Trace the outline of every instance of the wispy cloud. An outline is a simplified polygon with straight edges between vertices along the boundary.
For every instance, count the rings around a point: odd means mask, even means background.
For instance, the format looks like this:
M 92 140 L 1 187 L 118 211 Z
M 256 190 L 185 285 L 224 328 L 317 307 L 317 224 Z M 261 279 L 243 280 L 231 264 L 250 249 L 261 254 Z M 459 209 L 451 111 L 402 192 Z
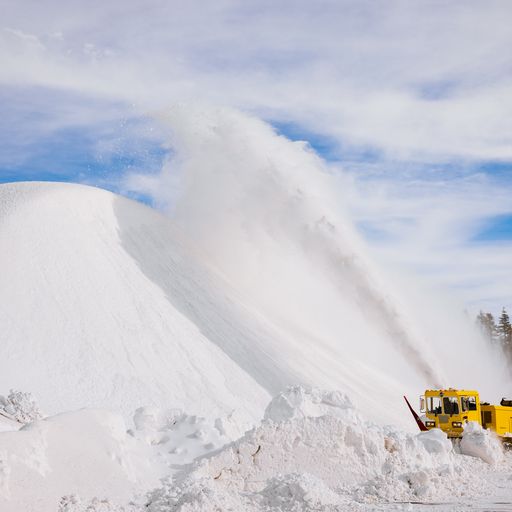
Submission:
M 423 164 L 416 168 L 411 163 L 405 170 L 397 162 L 395 172 L 389 171 L 376 176 L 372 174 L 368 179 L 360 179 L 364 171 L 359 169 L 354 178 L 349 202 L 354 216 L 376 254 L 399 271 L 422 276 L 431 286 L 455 289 L 460 299 L 473 311 L 481 307 L 496 311 L 502 305 L 511 307 L 512 276 L 509 271 L 512 254 L 512 231 L 502 224 L 512 215 L 512 202 L 510 198 L 512 176 L 495 176 L 482 172 L 478 167 L 459 164 L 456 171 Z M 494 236 L 498 230 L 501 236 Z
M 92 3 L 82 7 L 62 2 L 11 4 L 3 17 L 1 53 L 3 83 L 28 83 L 75 90 L 84 94 L 105 96 L 137 103 L 142 108 L 160 107 L 166 103 L 194 98 L 253 110 L 260 114 L 298 122 L 356 145 L 367 144 L 399 157 L 422 154 L 429 158 L 452 155 L 480 158 L 512 158 L 512 102 L 509 92 L 512 81 L 512 68 L 508 56 L 512 41 L 509 23 L 512 6 L 503 2 L 395 2 L 383 4 L 372 2 L 223 2 L 207 5 L 203 2 L 178 3 L 153 1 Z

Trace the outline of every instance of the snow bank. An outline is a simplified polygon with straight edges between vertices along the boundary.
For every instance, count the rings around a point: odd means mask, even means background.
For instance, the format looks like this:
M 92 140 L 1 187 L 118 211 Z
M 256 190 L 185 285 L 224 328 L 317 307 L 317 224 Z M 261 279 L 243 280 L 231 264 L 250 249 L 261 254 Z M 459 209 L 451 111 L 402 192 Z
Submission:
M 239 430 L 244 425 L 234 413 L 215 420 L 187 414 L 179 409 L 160 409 L 153 407 L 143 407 L 136 410 L 133 418 L 134 428 L 128 430 L 122 416 L 103 410 L 83 410 L 61 414 L 31 423 L 16 431 L 0 432 L 0 511 L 7 512 L 32 509 L 34 502 L 38 504 L 37 512 L 58 510 L 62 512 L 97 512 L 133 510 L 128 501 L 138 498 L 142 499 L 147 491 L 159 485 L 160 479 L 186 467 L 196 459 L 220 448 L 240 435 Z
M 465 426 L 462 439 L 460 443 L 460 449 L 462 454 L 468 455 L 479 458 L 492 465 L 495 465 L 504 459 L 503 445 L 498 437 L 491 431 L 483 429 L 481 425 L 476 422 L 468 422 Z
M 349 503 L 353 509 L 361 504 L 372 502 L 406 501 L 431 498 L 452 499 L 462 496 L 474 479 L 475 469 L 486 465 L 480 460 L 463 458 L 453 452 L 451 443 L 442 431 L 436 430 L 412 435 L 387 427 L 381 427 L 365 421 L 352 406 L 349 398 L 342 394 L 294 386 L 273 399 L 266 411 L 264 421 L 237 441 L 197 461 L 192 467 L 180 472 L 162 488 L 153 492 L 149 499 L 150 512 L 191 511 L 212 511 L 217 509 L 298 511 L 303 510 L 336 510 Z
M 93 410 L 83 410 L 62 414 L 28 424 L 17 431 L 0 433 L 0 510 L 4 512 L 35 511 L 56 511 L 61 495 L 77 494 L 88 500 L 96 496 L 106 497 L 123 504 L 135 495 L 157 485 L 162 474 L 162 469 L 152 456 L 151 447 L 138 441 L 128 434 L 122 417 L 107 411 Z
M 389 427 L 378 426 L 365 420 L 343 393 L 296 386 L 276 396 L 268 406 L 262 423 L 232 442 L 232 436 L 245 428 L 235 413 L 215 420 L 188 414 L 180 409 L 139 408 L 134 414 L 134 427 L 128 431 L 121 416 L 100 410 L 85 410 L 59 415 L 32 423 L 15 432 L 0 433 L 0 510 L 7 512 L 25 510 L 72 512 L 209 512 L 224 510 L 299 512 L 328 512 L 340 510 L 366 510 L 370 504 L 433 500 L 453 501 L 477 493 L 483 496 L 490 488 L 482 478 L 491 466 L 479 458 L 456 454 L 443 431 L 435 430 L 414 435 Z M 486 433 L 469 426 L 461 444 L 466 454 L 472 446 L 472 454 L 490 462 Z

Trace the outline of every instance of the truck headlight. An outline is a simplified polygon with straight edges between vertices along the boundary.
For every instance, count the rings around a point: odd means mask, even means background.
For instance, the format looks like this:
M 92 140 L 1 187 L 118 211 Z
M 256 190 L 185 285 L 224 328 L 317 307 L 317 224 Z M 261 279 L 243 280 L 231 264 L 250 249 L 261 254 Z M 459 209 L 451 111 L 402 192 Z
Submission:
M 452 422 L 452 426 L 455 428 L 462 428 L 462 422 Z
M 436 426 L 435 421 L 426 421 L 425 426 L 428 428 L 434 428 Z

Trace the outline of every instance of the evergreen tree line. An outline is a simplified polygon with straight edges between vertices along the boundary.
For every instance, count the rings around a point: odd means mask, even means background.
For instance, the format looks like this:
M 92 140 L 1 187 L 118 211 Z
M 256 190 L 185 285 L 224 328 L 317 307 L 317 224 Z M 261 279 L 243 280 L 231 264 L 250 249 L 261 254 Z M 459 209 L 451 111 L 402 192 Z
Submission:
M 512 362 L 512 327 L 509 316 L 505 308 L 503 308 L 501 313 L 497 322 L 492 314 L 481 311 L 480 312 L 477 317 L 477 323 L 484 337 L 492 344 L 501 348 L 511 362 Z

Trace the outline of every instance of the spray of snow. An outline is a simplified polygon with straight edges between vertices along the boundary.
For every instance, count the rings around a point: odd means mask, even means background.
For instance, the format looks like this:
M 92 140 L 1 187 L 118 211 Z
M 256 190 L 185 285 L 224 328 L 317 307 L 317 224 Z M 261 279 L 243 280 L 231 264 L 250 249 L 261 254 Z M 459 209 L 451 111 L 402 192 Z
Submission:
M 398 410 L 401 391 L 412 390 L 416 393 L 428 387 L 457 386 L 468 381 L 464 368 L 478 359 L 481 381 L 467 384 L 498 396 L 507 378 L 498 377 L 494 358 L 468 329 L 457 326 L 445 330 L 431 328 L 441 317 L 431 316 L 424 302 L 421 311 L 409 303 L 412 296 L 393 294 L 399 288 L 383 280 L 383 274 L 369 259 L 367 250 L 352 227 L 349 214 L 343 208 L 345 189 L 350 186 L 341 171 L 334 175 L 323 161 L 304 142 L 291 142 L 260 120 L 230 109 L 178 106 L 159 116 L 169 131 L 171 156 L 158 176 L 130 176 L 128 186 L 149 193 L 182 227 L 232 285 L 244 294 L 244 300 L 287 335 L 288 340 L 278 346 L 302 381 L 322 386 L 346 389 L 360 407 L 386 417 L 386 409 Z M 456 357 L 460 365 L 445 364 Z M 447 357 L 440 359 L 437 354 L 442 350 Z
M 173 146 L 178 153 L 165 170 L 175 177 L 175 162 L 181 175 L 179 195 L 173 207 L 174 217 L 212 257 L 216 265 L 234 282 L 241 285 L 267 315 L 277 310 L 280 317 L 307 334 L 327 331 L 321 317 L 325 302 L 315 303 L 323 287 L 329 286 L 330 296 L 337 296 L 338 314 L 345 316 L 356 305 L 365 311 L 365 320 L 388 339 L 427 382 L 439 384 L 442 378 L 428 361 L 409 327 L 400 316 L 391 299 L 385 295 L 368 262 L 362 256 L 360 244 L 349 223 L 343 221 L 333 189 L 338 187 L 319 158 L 303 143 L 293 143 L 277 134 L 265 123 L 230 110 L 200 110 L 176 109 L 164 119 L 173 127 Z M 314 270 L 321 287 L 303 281 L 304 272 Z M 298 310 L 305 319 L 300 323 L 296 322 Z M 307 298 L 308 289 L 317 293 Z M 327 315 L 327 325 L 332 325 L 332 319 Z

